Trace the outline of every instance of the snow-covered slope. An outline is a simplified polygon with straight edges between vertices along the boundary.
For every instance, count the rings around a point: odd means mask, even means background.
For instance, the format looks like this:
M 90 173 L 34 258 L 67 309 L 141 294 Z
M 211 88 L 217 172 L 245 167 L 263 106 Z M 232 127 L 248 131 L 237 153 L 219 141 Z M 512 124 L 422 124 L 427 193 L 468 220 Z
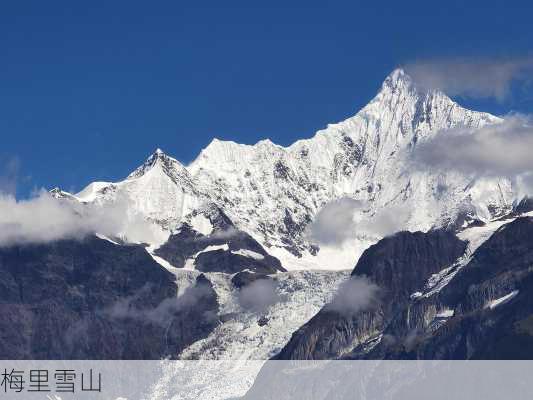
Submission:
M 244 309 L 238 303 L 238 290 L 231 284 L 231 275 L 216 273 L 205 274 L 212 283 L 221 304 L 220 314 L 225 316 L 223 323 L 216 328 L 207 338 L 196 342 L 183 351 L 180 355 L 181 359 L 244 360 L 266 360 L 276 355 L 287 342 L 294 331 L 304 324 L 311 318 L 332 298 L 340 283 L 348 279 L 350 271 L 293 271 L 276 274 L 275 278 L 276 282 L 276 301 L 271 305 L 261 312 L 252 311 Z
M 105 204 L 127 202 L 131 215 L 140 215 L 168 230 L 175 230 L 185 219 L 202 230 L 210 230 L 209 222 L 201 218 L 192 219 L 195 211 L 207 204 L 215 204 L 229 217 L 235 226 L 253 236 L 289 269 L 323 268 L 334 269 L 352 268 L 362 251 L 382 236 L 380 232 L 361 230 L 354 232 L 354 239 L 336 247 L 318 246 L 307 238 L 306 232 L 319 210 L 333 200 L 348 196 L 364 203 L 356 218 L 371 222 L 387 209 L 395 220 L 395 229 L 426 230 L 432 227 L 476 219 L 488 220 L 509 210 L 514 199 L 512 184 L 507 179 L 480 179 L 451 172 L 418 171 L 408 163 L 409 155 L 418 144 L 451 128 L 462 126 L 473 128 L 501 121 L 490 114 L 471 111 L 463 108 L 439 91 L 420 92 L 403 70 L 397 69 L 385 80 L 380 91 L 372 101 L 354 116 L 318 132 L 312 138 L 298 141 L 288 147 L 279 146 L 266 139 L 252 146 L 214 139 L 188 167 L 158 150 L 140 167 L 120 183 L 95 182 L 74 196 L 81 201 Z M 72 196 L 64 192 L 55 191 L 56 196 Z

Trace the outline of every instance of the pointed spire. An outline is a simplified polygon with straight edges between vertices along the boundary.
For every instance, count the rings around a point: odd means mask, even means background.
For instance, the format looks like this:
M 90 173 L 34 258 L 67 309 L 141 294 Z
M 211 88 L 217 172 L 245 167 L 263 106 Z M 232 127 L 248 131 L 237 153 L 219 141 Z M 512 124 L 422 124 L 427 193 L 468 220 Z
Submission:
M 405 89 L 413 89 L 414 85 L 412 80 L 410 76 L 401 68 L 397 68 L 391 72 L 384 81 L 382 86 L 382 90 L 387 89 L 392 89 L 393 91 Z
M 177 160 L 169 156 L 160 148 L 156 148 L 156 150 L 147 158 L 145 162 L 128 176 L 128 178 L 135 178 L 143 175 L 149 170 L 157 164 L 163 165 L 163 169 L 168 170 L 169 168 L 173 168 L 184 169 L 185 167 Z

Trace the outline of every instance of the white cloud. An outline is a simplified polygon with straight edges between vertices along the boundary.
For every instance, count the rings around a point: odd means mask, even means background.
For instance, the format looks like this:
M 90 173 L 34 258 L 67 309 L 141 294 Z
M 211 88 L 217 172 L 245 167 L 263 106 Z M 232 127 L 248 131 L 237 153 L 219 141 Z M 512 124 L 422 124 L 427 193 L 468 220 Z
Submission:
M 261 312 L 265 310 L 270 306 L 280 301 L 280 297 L 276 290 L 276 283 L 269 279 L 258 279 L 243 287 L 238 294 L 238 302 L 243 309 L 255 312 Z
M 24 243 L 40 243 L 69 238 L 78 239 L 97 232 L 107 236 L 120 236 L 131 242 L 148 242 L 155 241 L 163 232 L 152 224 L 147 223 L 141 216 L 134 216 L 128 215 L 126 202 L 119 201 L 112 205 L 104 207 L 80 204 L 73 201 L 55 199 L 43 189 L 31 198 L 26 200 L 18 200 L 12 195 L 0 194 L 0 246 Z
M 533 57 L 523 57 L 521 58 L 493 59 L 459 58 L 451 59 L 439 59 L 409 63 L 404 68 L 418 86 L 427 89 L 440 89 L 452 96 L 459 95 L 476 98 L 494 98 L 502 100 L 509 96 L 511 85 L 515 82 L 528 80 L 533 70 Z
M 348 198 L 341 198 L 325 205 L 317 214 L 314 221 L 310 224 L 307 230 L 307 237 L 313 242 L 323 246 L 341 247 L 349 241 L 354 240 L 356 236 L 384 237 L 392 234 L 404 228 L 410 213 L 404 206 L 390 205 L 371 213 L 368 209 L 369 205 L 364 202 Z
M 361 209 L 363 205 L 362 202 L 348 198 L 341 198 L 325 205 L 317 214 L 314 221 L 308 226 L 307 235 L 310 240 L 322 245 L 326 245 L 341 246 L 346 240 L 355 238 L 355 227 L 354 216 L 356 211 Z
M 444 170 L 453 170 L 469 175 L 484 177 L 508 177 L 531 193 L 530 189 L 533 183 L 531 176 L 533 169 L 533 158 L 530 153 L 533 148 L 533 125 L 530 117 L 519 115 L 513 115 L 506 118 L 500 123 L 487 125 L 477 130 L 458 128 L 442 132 L 431 140 L 419 144 L 412 155 L 412 162 L 415 167 L 423 170 L 428 168 Z
M 407 222 L 409 215 L 409 211 L 405 206 L 399 205 L 389 205 L 377 211 L 373 216 L 365 217 L 356 223 L 357 232 L 372 236 L 383 237 L 388 236 L 403 229 Z
M 331 303 L 326 306 L 327 310 L 335 311 L 342 314 L 349 315 L 370 309 L 376 306 L 379 300 L 379 295 L 380 291 L 378 286 L 371 282 L 368 278 L 363 276 L 359 277 L 352 277 L 348 280 L 341 283 Z
M 153 288 L 149 285 L 143 286 L 136 294 L 121 299 L 101 311 L 103 314 L 113 318 L 123 319 L 127 318 L 150 322 L 162 326 L 168 326 L 169 321 L 174 317 L 176 313 L 185 310 L 191 310 L 200 302 L 211 297 L 212 293 L 211 287 L 206 284 L 197 284 L 194 286 L 188 287 L 183 294 L 177 297 L 164 298 L 155 308 L 140 308 L 134 307 L 138 300 L 146 296 L 150 296 L 150 290 Z M 197 318 L 209 318 L 213 316 L 208 313 L 202 315 L 198 315 Z

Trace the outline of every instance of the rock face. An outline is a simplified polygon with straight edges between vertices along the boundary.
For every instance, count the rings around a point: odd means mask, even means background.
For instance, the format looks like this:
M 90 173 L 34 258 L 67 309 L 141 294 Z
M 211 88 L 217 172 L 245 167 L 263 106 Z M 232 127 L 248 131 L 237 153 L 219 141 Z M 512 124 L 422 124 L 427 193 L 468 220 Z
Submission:
M 269 274 L 285 270 L 278 259 L 272 256 L 253 238 L 245 232 L 236 229 L 228 218 L 221 229 L 217 227 L 210 233 L 206 235 L 196 231 L 189 225 L 185 224 L 175 233 L 171 235 L 165 244 L 155 250 L 154 254 L 168 261 L 177 268 L 183 268 L 187 266 L 203 272 L 223 272 L 233 274 L 245 270 Z
M 463 254 L 466 248 L 466 243 L 461 241 L 452 233 L 440 230 L 427 233 L 417 232 L 400 232 L 377 243 L 364 252 L 352 274 L 352 280 L 365 276 L 380 289 L 379 297 L 377 306 L 355 313 L 344 313 L 333 310 L 327 306 L 297 332 L 293 336 L 288 344 L 280 353 L 277 358 L 282 359 L 320 359 L 337 358 L 347 354 L 384 330 L 397 313 L 402 311 L 410 300 L 410 295 L 420 288 L 431 275 L 441 270 Z
M 531 359 L 533 355 L 533 247 L 528 239 L 533 232 L 533 219 L 526 216 L 508 221 L 474 252 L 463 267 L 453 260 L 465 250 L 464 244 L 448 232 L 439 231 L 410 234 L 401 233 L 386 239 L 365 251 L 351 277 L 366 275 L 383 289 L 379 305 L 373 309 L 360 311 L 354 315 L 343 315 L 326 306 L 308 323 L 295 333 L 287 345 L 276 358 L 291 359 L 351 358 L 356 359 Z M 448 270 L 456 270 L 447 284 L 437 291 L 427 291 L 429 283 L 444 266 L 449 266 Z
M 176 357 L 183 348 L 210 333 L 217 324 L 216 316 L 218 309 L 216 295 L 207 279 L 202 276 L 178 298 L 175 277 L 156 263 L 141 246 L 119 246 L 97 238 L 88 238 L 82 241 L 63 240 L 49 244 L 16 246 L 0 249 L 0 337 L 0 359 L 158 359 L 164 357 Z
M 437 329 L 421 322 L 410 329 L 417 329 L 407 347 L 400 338 L 395 346 L 383 345 L 375 348 L 375 355 L 371 353 L 368 357 L 383 356 L 390 358 L 458 359 L 531 359 L 533 355 L 533 266 L 533 247 L 529 241 L 533 232 L 533 218 L 519 218 L 502 227 L 476 251 L 469 263 L 457 273 L 453 280 L 438 293 L 432 301 L 440 309 L 452 310 L 453 314 Z
M 400 232 L 384 239 L 372 246 L 365 252 L 352 272 L 352 276 L 367 276 L 380 287 L 385 290 L 387 298 L 392 301 L 397 301 L 408 297 L 423 285 L 430 275 L 439 271 L 457 259 L 466 249 L 466 243 L 461 241 L 451 232 L 440 230 L 435 230 L 427 233 L 417 232 Z

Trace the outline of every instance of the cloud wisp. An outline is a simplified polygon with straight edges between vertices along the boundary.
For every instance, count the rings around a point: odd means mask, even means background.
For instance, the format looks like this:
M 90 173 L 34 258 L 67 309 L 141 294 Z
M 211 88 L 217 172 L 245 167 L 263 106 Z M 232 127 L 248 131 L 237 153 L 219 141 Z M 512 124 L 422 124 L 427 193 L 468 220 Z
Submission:
M 237 299 L 240 306 L 245 310 L 258 313 L 265 311 L 268 307 L 281 301 L 281 297 L 276 290 L 276 283 L 269 279 L 258 279 L 245 286 L 239 291 Z
M 308 226 L 307 235 L 309 239 L 321 245 L 340 246 L 347 240 L 355 237 L 355 223 L 354 219 L 355 213 L 363 207 L 363 202 L 348 198 L 341 198 L 325 205 L 317 214 L 314 221 Z
M 371 236 L 381 237 L 385 237 L 404 229 L 405 226 L 409 217 L 409 212 L 408 208 L 402 205 L 390 205 L 381 209 L 372 215 L 364 217 L 356 223 L 356 227 L 357 231 Z
M 494 59 L 487 58 L 483 59 L 468 58 L 440 59 L 407 63 L 404 68 L 418 86 L 426 90 L 439 89 L 451 96 L 462 96 L 474 98 L 493 98 L 502 101 L 509 96 L 513 83 L 520 82 L 527 82 L 533 72 L 533 57 L 524 57 L 520 58 Z
M 205 284 L 197 284 L 194 286 L 188 287 L 183 294 L 177 297 L 166 298 L 154 307 L 142 308 L 140 305 L 144 297 L 150 297 L 150 293 L 153 288 L 148 285 L 143 286 L 136 294 L 121 299 L 114 303 L 109 307 L 101 311 L 102 314 L 114 319 L 135 319 L 156 324 L 162 326 L 167 326 L 176 313 L 193 310 L 201 302 L 209 299 L 212 294 L 212 288 Z M 210 314 L 198 314 L 198 318 L 211 318 Z
M 6 195 L 10 195 L 15 196 L 17 187 L 17 180 L 19 172 L 20 166 L 20 160 L 16 157 L 11 157 L 4 162 L 3 169 L 2 167 L 3 172 L 0 172 L 0 194 Z
M 333 299 L 326 307 L 327 310 L 336 312 L 347 316 L 376 307 L 379 302 L 380 291 L 378 286 L 362 275 L 361 277 L 352 277 L 346 281 L 342 282 L 337 291 Z

